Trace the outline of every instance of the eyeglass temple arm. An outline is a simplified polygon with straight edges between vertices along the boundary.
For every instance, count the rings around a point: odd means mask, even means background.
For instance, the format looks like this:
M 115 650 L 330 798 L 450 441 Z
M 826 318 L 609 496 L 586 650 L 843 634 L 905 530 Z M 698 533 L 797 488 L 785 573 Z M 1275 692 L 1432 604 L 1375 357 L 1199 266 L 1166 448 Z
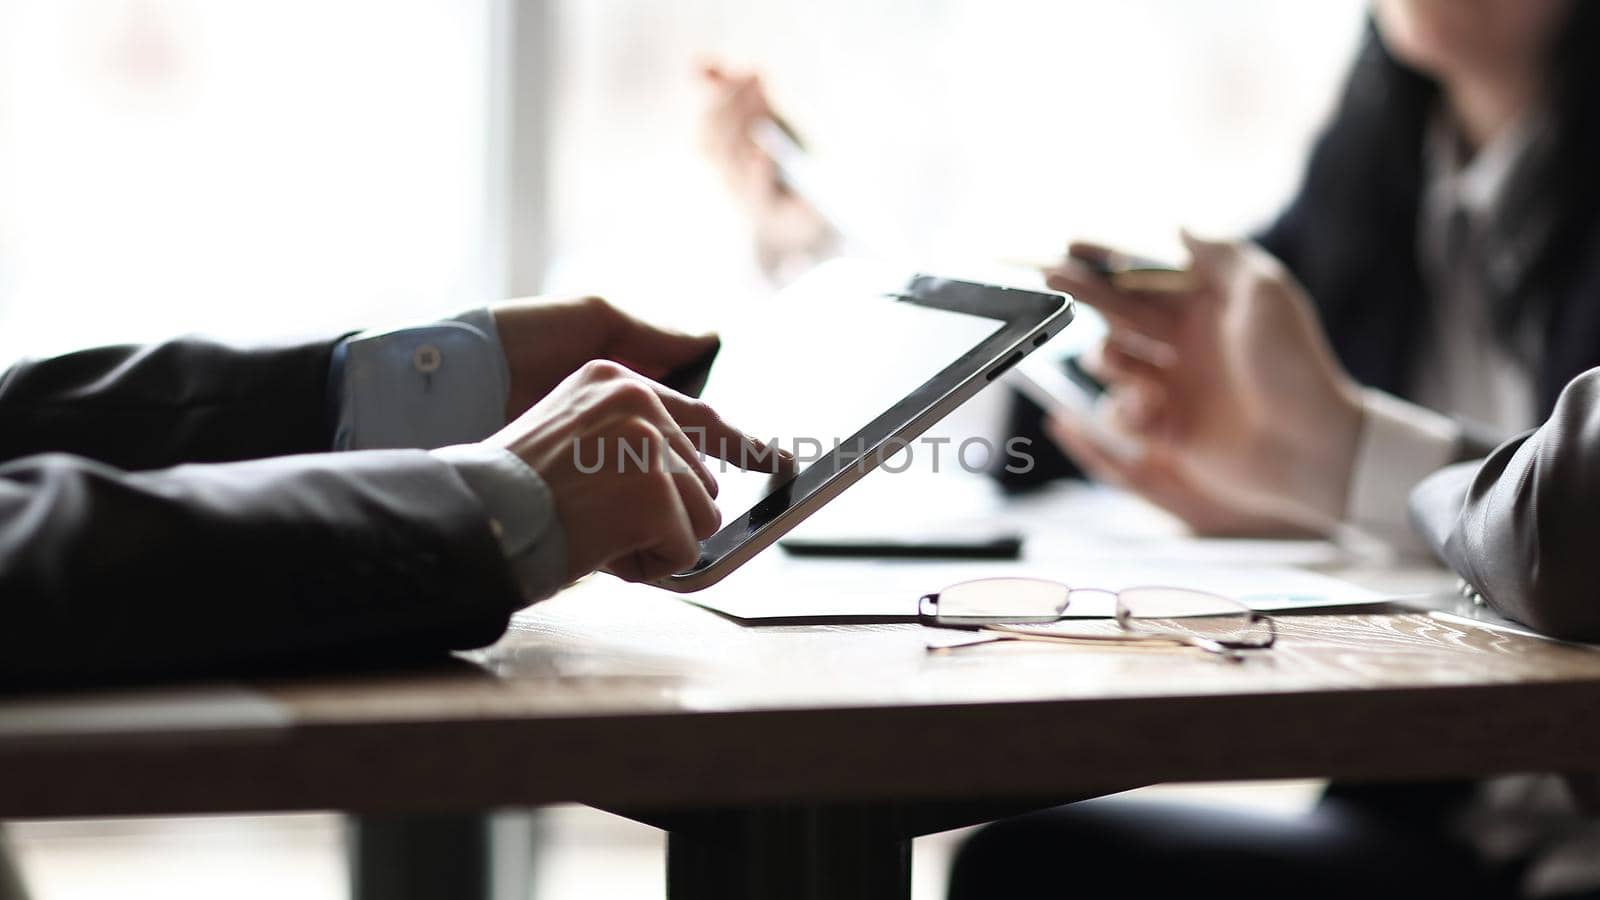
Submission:
M 1112 635 L 1068 634 L 1027 630 L 1015 627 L 982 626 L 979 631 L 1006 636 L 1011 639 L 1055 643 L 1089 645 L 1164 645 L 1190 647 L 1227 659 L 1236 661 L 1243 658 L 1238 651 L 1243 648 L 1234 647 L 1222 642 L 1186 634 L 1154 634 L 1131 632 Z

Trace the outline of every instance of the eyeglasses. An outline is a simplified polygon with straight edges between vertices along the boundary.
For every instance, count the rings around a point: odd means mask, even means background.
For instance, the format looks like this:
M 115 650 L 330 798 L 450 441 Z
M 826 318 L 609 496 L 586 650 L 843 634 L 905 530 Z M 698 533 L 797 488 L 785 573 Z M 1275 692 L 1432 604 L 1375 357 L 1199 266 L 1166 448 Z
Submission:
M 1022 640 L 1072 644 L 1191 647 L 1234 661 L 1244 658 L 1241 651 L 1268 649 L 1276 642 L 1276 628 L 1272 620 L 1235 599 L 1207 592 L 1160 586 L 1136 587 L 1115 591 L 1091 588 L 1073 588 L 1055 581 L 1026 578 L 989 578 L 960 583 L 920 598 L 918 621 L 934 627 L 983 632 L 983 638 L 967 642 L 930 644 L 929 651 L 947 651 L 1000 640 Z M 1116 632 L 1062 631 L 1041 626 L 1063 621 L 1073 595 L 1087 593 L 1114 596 Z

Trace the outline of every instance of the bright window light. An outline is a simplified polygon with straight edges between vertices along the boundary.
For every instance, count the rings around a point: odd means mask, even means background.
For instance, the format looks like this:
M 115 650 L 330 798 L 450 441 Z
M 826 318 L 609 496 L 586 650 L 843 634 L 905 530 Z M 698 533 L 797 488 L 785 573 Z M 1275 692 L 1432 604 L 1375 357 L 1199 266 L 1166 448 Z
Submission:
M 485 299 L 488 68 L 485 64 L 488 0 L 0 0 L 0 359 L 110 341 L 145 339 L 193 331 L 245 338 L 339 328 L 450 312 Z

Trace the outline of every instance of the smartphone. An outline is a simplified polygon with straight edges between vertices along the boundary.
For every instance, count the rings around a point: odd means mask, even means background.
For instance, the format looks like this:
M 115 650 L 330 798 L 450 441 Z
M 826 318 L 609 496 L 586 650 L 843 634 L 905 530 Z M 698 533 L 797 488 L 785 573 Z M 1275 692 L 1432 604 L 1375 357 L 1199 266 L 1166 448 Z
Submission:
M 1100 446 L 1116 458 L 1127 461 L 1137 460 L 1144 450 L 1139 441 L 1118 428 L 1111 422 L 1103 405 L 1108 399 L 1103 387 L 1079 367 L 1074 359 L 1064 363 L 1046 353 L 1024 359 L 1005 376 L 1011 386 L 1050 413 L 1069 420 L 1080 426 Z
M 1193 271 L 1145 257 L 1113 251 L 1101 258 L 1073 256 L 1073 260 L 1089 268 L 1121 290 L 1160 293 L 1181 293 L 1194 290 L 1198 285 L 1198 280 Z

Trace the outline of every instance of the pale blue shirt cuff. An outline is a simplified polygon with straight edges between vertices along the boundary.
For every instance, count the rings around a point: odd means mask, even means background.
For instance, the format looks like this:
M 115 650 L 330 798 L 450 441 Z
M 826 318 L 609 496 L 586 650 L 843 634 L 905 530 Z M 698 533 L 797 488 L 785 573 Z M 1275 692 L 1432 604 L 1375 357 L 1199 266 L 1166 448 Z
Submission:
M 343 341 L 336 350 L 331 373 L 335 410 L 334 448 L 341 450 L 436 447 L 481 440 L 504 426 L 510 374 L 491 313 L 485 308 L 428 325 L 359 333 Z
M 537 473 L 509 451 L 475 444 L 503 427 L 510 379 L 507 364 L 491 312 L 480 308 L 448 320 L 422 326 L 359 333 L 341 342 L 335 350 L 330 375 L 335 450 L 435 447 L 434 455 L 453 467 L 482 505 L 529 603 L 553 594 L 566 580 L 566 542 L 549 489 Z

